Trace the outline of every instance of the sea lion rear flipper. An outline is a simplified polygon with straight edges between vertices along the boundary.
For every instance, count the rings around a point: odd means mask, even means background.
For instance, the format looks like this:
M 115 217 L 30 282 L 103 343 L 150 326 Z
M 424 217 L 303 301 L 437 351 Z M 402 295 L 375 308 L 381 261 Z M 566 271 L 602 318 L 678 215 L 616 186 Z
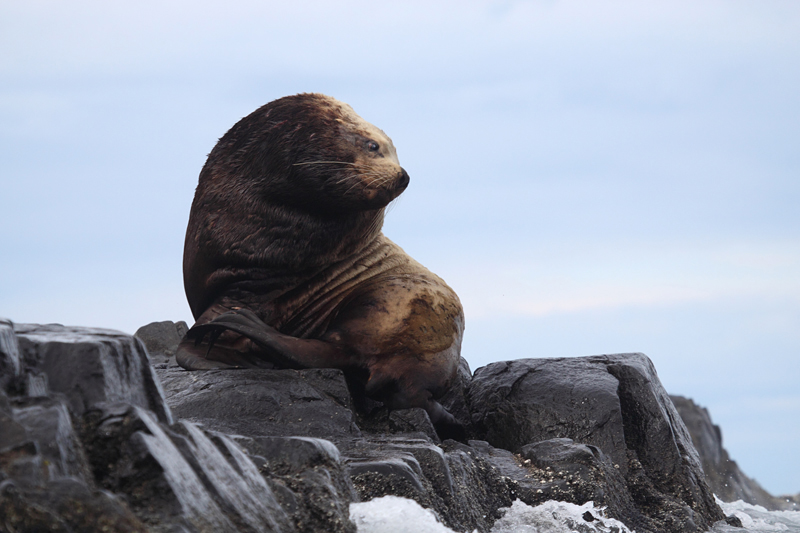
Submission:
M 264 353 L 257 355 L 261 358 L 276 362 L 283 368 L 343 368 L 352 366 L 353 358 L 348 356 L 332 344 L 321 340 L 296 338 L 282 333 L 265 323 L 252 311 L 246 308 L 240 308 L 223 313 L 206 323 L 193 326 L 185 336 L 189 339 L 193 339 L 196 345 L 200 345 L 209 334 L 209 350 L 213 350 L 216 339 L 223 332 L 228 330 L 239 334 L 253 341 Z
M 209 358 L 210 350 L 203 346 L 199 346 L 195 341 L 187 336 L 185 336 L 179 345 L 176 351 L 176 360 L 177 364 L 187 370 L 237 369 L 235 368 L 242 368 L 242 366 L 233 361 L 227 362 L 222 361 L 217 358 Z
M 257 315 L 247 308 L 241 308 L 223 313 L 203 324 L 193 326 L 187 333 L 187 338 L 194 339 L 196 344 L 202 343 L 208 334 L 208 346 L 213 346 L 220 334 L 226 330 L 230 330 L 249 338 L 260 345 L 264 346 L 270 344 L 270 335 L 279 332 L 259 319 Z

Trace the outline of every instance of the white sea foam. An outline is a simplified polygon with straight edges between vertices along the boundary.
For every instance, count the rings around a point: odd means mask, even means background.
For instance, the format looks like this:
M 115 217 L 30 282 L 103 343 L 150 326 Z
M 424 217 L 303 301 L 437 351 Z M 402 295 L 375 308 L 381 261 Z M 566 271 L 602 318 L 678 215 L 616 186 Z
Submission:
M 758 533 L 784 532 L 789 533 L 800 533 L 800 511 L 769 511 L 763 507 L 749 504 L 740 500 L 728 503 L 716 500 L 727 516 L 733 515 L 740 519 L 745 530 Z M 712 533 L 730 533 L 741 532 L 741 529 L 720 524 L 711 529 Z
M 356 524 L 358 533 L 454 533 L 453 531 L 440 523 L 433 512 L 423 508 L 416 502 L 412 500 L 395 496 L 384 496 L 367 502 L 350 504 L 350 519 Z
M 549 501 L 534 507 L 525 504 L 518 500 L 510 507 L 503 510 L 503 516 L 492 526 L 491 533 L 635 533 L 619 521 L 606 517 L 603 508 L 595 507 L 592 502 L 581 505 L 555 501 Z M 385 496 L 368 502 L 351 504 L 350 517 L 356 525 L 358 533 L 458 533 L 440 523 L 433 512 L 423 508 L 413 500 L 392 496 Z M 800 533 L 800 511 L 769 511 L 762 507 L 740 501 L 729 503 L 716 500 L 727 516 L 734 515 L 740 519 L 746 531 L 756 533 L 771 533 L 775 532 Z M 711 529 L 711 533 L 741 533 L 742 529 L 732 527 L 720 522 Z M 587 521 L 587 511 L 591 516 L 591 520 Z
M 509 508 L 504 509 L 502 518 L 496 521 L 491 530 L 492 533 L 632 533 L 619 521 L 606 517 L 602 508 L 595 507 L 591 501 L 583 505 L 552 501 L 533 507 L 516 500 Z M 413 500 L 392 496 L 387 496 L 362 503 L 350 504 L 350 517 L 357 526 L 358 533 L 457 533 L 438 522 L 433 512 L 423 508 Z
M 548 501 L 534 507 L 517 500 L 508 508 L 504 510 L 504 516 L 496 522 L 491 529 L 491 533 L 632 533 L 624 524 L 616 520 L 605 516 L 604 508 L 595 507 L 592 501 L 581 505 L 556 501 Z

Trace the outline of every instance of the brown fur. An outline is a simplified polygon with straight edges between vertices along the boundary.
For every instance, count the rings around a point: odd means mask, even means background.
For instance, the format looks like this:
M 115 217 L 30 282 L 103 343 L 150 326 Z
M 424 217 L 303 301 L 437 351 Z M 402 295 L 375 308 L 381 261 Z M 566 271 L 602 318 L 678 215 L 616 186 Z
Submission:
M 266 366 L 342 368 L 352 376 L 359 376 L 367 394 L 395 408 L 426 407 L 434 422 L 452 419 L 434 399 L 445 391 L 457 370 L 464 317 L 458 297 L 442 280 L 417 263 L 381 233 L 385 207 L 408 186 L 408 174 L 400 167 L 392 141 L 380 130 L 363 120 L 347 105 L 320 94 L 303 94 L 272 101 L 238 122 L 215 146 L 202 170 L 191 211 L 184 251 L 184 287 L 196 322 L 178 350 L 178 363 L 189 369 Z M 197 344 L 207 333 L 227 330 L 212 344 Z

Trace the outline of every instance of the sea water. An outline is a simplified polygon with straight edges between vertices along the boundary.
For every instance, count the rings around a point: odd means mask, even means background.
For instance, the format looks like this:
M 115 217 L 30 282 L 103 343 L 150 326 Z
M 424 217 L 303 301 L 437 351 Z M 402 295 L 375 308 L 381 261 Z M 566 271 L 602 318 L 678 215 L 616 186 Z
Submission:
M 606 517 L 604 508 L 594 506 L 592 502 L 580 505 L 563 502 L 549 501 L 537 506 L 529 506 L 518 500 L 510 507 L 502 510 L 503 516 L 492 526 L 491 533 L 635 533 L 616 520 Z M 413 500 L 392 496 L 386 496 L 366 502 L 350 504 L 350 517 L 356 525 L 358 533 L 457 533 L 441 524 L 432 511 L 423 508 Z M 726 515 L 735 515 L 740 519 L 746 531 L 760 533 L 777 532 L 800 533 L 800 511 L 768 511 L 762 507 L 748 504 L 741 501 L 727 503 L 716 500 Z M 711 533 L 741 533 L 742 529 L 720 524 L 711 529 Z M 584 517 L 588 511 L 593 517 L 593 521 L 586 521 Z
M 761 532 L 783 532 L 800 533 L 800 511 L 768 511 L 763 507 L 746 503 L 741 500 L 735 502 L 727 503 L 717 499 L 718 503 L 726 515 L 735 515 L 740 519 L 746 531 Z M 712 528 L 711 533 L 731 533 L 740 532 L 742 529 L 719 525 Z

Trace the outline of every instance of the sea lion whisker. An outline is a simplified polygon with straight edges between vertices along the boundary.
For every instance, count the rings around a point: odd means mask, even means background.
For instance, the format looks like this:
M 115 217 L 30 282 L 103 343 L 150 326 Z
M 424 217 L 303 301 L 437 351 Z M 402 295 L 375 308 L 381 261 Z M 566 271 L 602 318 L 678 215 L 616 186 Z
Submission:
M 354 189 L 362 185 L 364 185 L 360 182 L 357 181 L 354 183 L 344 191 L 344 194 L 347 194 Z
M 368 176 L 372 178 L 370 182 L 371 186 L 373 184 L 377 184 L 381 185 L 389 181 L 391 181 L 392 177 L 393 176 L 378 175 L 374 176 Z
M 347 187 L 344 191 L 345 194 L 349 193 L 352 190 L 362 185 L 364 185 L 356 178 L 348 180 L 342 180 L 338 182 L 337 181 L 337 185 L 342 184 L 347 184 L 352 181 Z
M 383 222 L 383 216 L 378 215 L 374 217 L 365 234 L 366 235 L 370 235 L 379 230 Z
M 386 173 L 373 170 L 361 173 L 360 177 L 364 181 L 369 181 L 370 184 L 376 181 L 390 179 L 393 177 L 391 176 L 387 176 Z
M 357 174 L 353 173 L 346 173 L 345 175 L 334 181 L 335 184 L 339 184 L 352 181 L 355 180 L 357 181 L 359 179 Z
M 383 175 L 381 176 L 376 176 L 369 184 L 369 186 L 382 186 L 392 181 L 394 177 L 390 176 Z
M 366 180 L 364 184 L 367 188 L 371 188 L 382 185 L 381 179 L 376 177 L 370 180 Z

